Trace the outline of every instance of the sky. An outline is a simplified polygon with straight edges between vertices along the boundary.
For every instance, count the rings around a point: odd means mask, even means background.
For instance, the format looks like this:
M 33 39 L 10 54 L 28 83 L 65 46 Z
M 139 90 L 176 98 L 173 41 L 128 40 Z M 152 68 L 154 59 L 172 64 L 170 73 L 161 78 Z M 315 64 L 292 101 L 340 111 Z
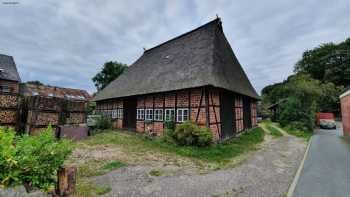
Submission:
M 36 80 L 55 86 L 84 89 L 92 93 L 96 91 L 91 78 L 101 70 L 103 63 L 113 60 L 130 65 L 143 54 L 143 49 L 152 47 L 215 19 L 217 14 L 222 20 L 224 32 L 242 66 L 256 90 L 260 93 L 261 89 L 267 85 L 281 81 L 287 78 L 293 71 L 294 64 L 301 58 L 304 51 L 318 46 L 322 43 L 335 42 L 341 42 L 350 36 L 350 0 L 342 0 L 220 0 L 216 1 L 210 0 L 130 0 L 124 1 L 112 0 L 0 0 L 0 54 L 13 55 L 23 82 L 27 81 Z

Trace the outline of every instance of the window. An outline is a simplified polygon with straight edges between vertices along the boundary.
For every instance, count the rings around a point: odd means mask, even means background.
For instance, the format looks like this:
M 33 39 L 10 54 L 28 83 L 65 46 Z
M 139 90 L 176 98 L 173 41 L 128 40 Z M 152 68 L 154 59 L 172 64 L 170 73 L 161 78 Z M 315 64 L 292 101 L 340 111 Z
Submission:
M 145 120 L 153 120 L 153 109 L 146 109 L 145 114 Z
M 116 119 L 118 116 L 118 109 L 114 109 L 113 111 L 112 109 L 112 119 Z
M 154 112 L 154 120 L 159 121 L 163 121 L 163 110 L 161 109 L 155 109 Z
M 236 132 L 240 132 L 244 130 L 243 113 L 243 102 L 242 97 L 238 96 L 235 99 L 235 109 L 234 107 L 235 113 L 235 120 L 236 128 Z
M 184 109 L 177 109 L 177 122 L 183 122 L 188 120 L 189 113 L 187 112 L 190 110 L 186 109 L 182 108 Z
M 139 120 L 143 120 L 144 118 L 144 109 L 137 109 L 137 119 Z
M 175 116 L 175 109 L 165 109 L 165 121 L 169 121 L 174 120 Z
M 118 109 L 117 114 L 117 118 L 122 119 L 123 117 L 123 109 Z
M 50 97 L 53 97 L 54 96 L 53 93 L 48 93 L 49 98 Z
M 3 85 L 4 86 L 0 86 L 0 92 L 6 93 L 10 93 L 11 92 L 11 88 L 9 86 Z

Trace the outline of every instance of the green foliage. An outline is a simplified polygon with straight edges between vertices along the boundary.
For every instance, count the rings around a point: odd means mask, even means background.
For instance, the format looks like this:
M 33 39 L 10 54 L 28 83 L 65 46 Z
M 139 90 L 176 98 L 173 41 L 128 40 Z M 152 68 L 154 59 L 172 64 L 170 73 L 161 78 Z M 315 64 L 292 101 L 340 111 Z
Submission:
M 176 127 L 173 137 L 177 143 L 177 144 L 181 145 L 192 146 L 190 145 L 197 146 L 209 146 L 213 139 L 213 137 L 212 133 L 209 128 L 201 128 L 197 125 L 194 123 L 188 121 L 183 123 Z
M 282 137 L 283 135 L 278 129 L 273 126 L 269 124 L 267 124 L 266 127 L 270 132 L 273 137 L 277 138 L 278 137 Z
M 95 75 L 92 79 L 97 89 L 97 90 L 101 90 L 107 86 L 107 85 L 118 77 L 126 70 L 128 66 L 124 64 L 118 62 L 108 61 L 110 62 L 106 62 L 103 66 L 102 71 L 101 71 Z
M 27 81 L 26 84 L 39 85 L 45 85 L 43 83 L 37 80 L 33 80 L 35 81 Z
M 113 128 L 113 124 L 111 119 L 109 117 L 105 116 L 101 115 L 103 116 L 101 116 L 98 118 L 97 118 L 96 122 L 96 126 L 95 126 L 97 130 L 104 130 Z
M 276 102 L 284 100 L 284 102 L 280 102 L 279 107 L 278 121 L 284 126 L 293 122 L 301 129 L 312 130 L 314 123 L 315 112 L 320 111 L 332 112 L 337 113 L 339 110 L 339 101 L 338 97 L 343 89 L 342 87 L 338 87 L 331 83 L 323 83 L 310 77 L 310 75 L 300 74 L 290 76 L 286 81 L 275 86 L 269 86 L 263 89 L 263 106 L 268 106 Z
M 257 144 L 264 140 L 264 131 L 260 128 L 255 128 L 235 138 L 218 144 L 215 144 L 207 147 L 185 146 L 179 146 L 175 144 L 168 143 L 158 138 L 146 139 L 140 135 L 133 135 L 128 133 L 118 132 L 106 132 L 95 135 L 86 140 L 82 141 L 83 145 L 90 146 L 105 144 L 112 144 L 122 148 L 127 151 L 139 154 L 143 152 L 154 152 L 173 153 L 177 155 L 199 159 L 204 161 L 222 164 L 229 162 L 232 158 L 251 150 L 255 149 Z
M 93 113 L 96 108 L 96 102 L 88 102 L 86 109 L 88 115 L 94 114 Z
M 103 167 L 104 170 L 110 171 L 126 166 L 126 164 L 120 161 L 112 161 L 112 162 L 105 164 Z
M 0 172 L 0 183 L 6 186 L 12 186 L 20 184 L 26 184 L 46 190 L 53 186 L 56 180 L 57 171 L 63 164 L 66 157 L 70 154 L 72 149 L 71 142 L 65 139 L 57 140 L 54 135 L 52 128 L 50 127 L 43 131 L 37 136 L 33 136 L 25 135 L 16 137 L 14 131 L 10 130 L 0 129 L 0 168 L 2 169 Z
M 331 43 L 323 44 L 311 50 L 304 52 L 301 60 L 299 60 L 295 67 L 295 73 L 305 73 L 309 74 L 314 78 L 323 82 L 331 82 L 338 86 L 345 86 L 350 85 L 350 37 L 346 40 L 338 44 Z
M 292 125 L 289 125 L 283 128 L 288 134 L 293 135 L 297 137 L 303 138 L 307 140 L 308 141 L 311 137 L 314 134 L 310 131 L 308 131 L 297 129 L 298 125 L 297 128 L 294 124 L 290 124 Z

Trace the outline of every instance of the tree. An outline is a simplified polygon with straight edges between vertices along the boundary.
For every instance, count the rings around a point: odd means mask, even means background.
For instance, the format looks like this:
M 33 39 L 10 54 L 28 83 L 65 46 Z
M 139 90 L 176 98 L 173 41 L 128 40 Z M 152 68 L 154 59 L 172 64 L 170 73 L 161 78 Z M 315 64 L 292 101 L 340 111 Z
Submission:
M 109 61 L 104 64 L 102 70 L 93 77 L 92 79 L 98 91 L 103 89 L 104 88 L 111 82 L 121 75 L 127 68 L 128 66 L 125 64 L 120 63 L 115 61 Z
M 314 78 L 319 80 L 323 82 L 331 82 L 338 86 L 345 86 L 350 85 L 350 37 L 346 40 L 338 44 L 331 43 L 323 44 L 313 49 L 304 52 L 301 60 L 299 60 L 295 66 L 295 73 L 303 73 L 310 74 Z
M 26 82 L 27 84 L 40 85 L 45 85 L 43 83 L 37 80 L 33 80 L 35 81 L 30 81 Z

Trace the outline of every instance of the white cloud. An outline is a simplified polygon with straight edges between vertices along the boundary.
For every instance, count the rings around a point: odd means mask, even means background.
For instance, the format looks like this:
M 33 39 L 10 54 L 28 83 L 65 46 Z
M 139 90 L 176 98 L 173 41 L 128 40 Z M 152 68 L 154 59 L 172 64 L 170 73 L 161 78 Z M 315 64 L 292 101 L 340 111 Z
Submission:
M 91 79 L 103 63 L 110 60 L 115 60 L 129 64 L 135 61 L 142 53 L 142 47 L 150 48 L 158 44 L 190 30 L 215 18 L 216 13 L 222 18 L 224 31 L 237 56 L 252 82 L 258 91 L 266 85 L 283 80 L 292 72 L 294 63 L 301 57 L 303 51 L 314 47 L 323 42 L 339 42 L 350 36 L 349 32 L 350 2 L 346 0 L 326 1 L 308 0 L 254 1 L 250 0 L 244 1 L 219 0 L 167 1 L 156 0 L 146 1 L 117 1 L 113 0 L 99 1 L 78 0 L 72 1 L 66 0 L 56 1 L 20 0 L 18 5 L 8 5 L 0 4 L 0 52 L 14 56 L 23 80 L 40 80 L 48 84 L 86 89 L 91 92 L 95 90 Z

